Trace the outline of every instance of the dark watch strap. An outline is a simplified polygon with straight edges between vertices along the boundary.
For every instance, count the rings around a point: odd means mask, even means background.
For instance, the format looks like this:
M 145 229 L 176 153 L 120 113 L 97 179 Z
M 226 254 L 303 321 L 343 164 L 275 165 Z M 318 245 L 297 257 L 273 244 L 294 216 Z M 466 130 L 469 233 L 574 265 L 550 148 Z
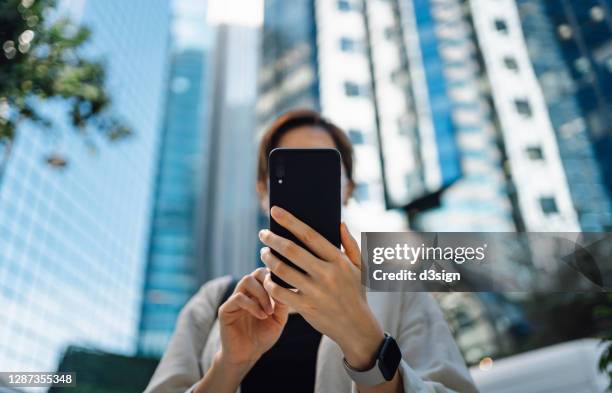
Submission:
M 385 337 L 377 353 L 376 361 L 373 367 L 368 370 L 357 370 L 351 367 L 345 359 L 343 359 L 344 368 L 351 379 L 359 385 L 366 386 L 374 386 L 391 380 L 395 374 L 401 360 L 401 352 L 395 340 L 389 334 L 385 333 Z

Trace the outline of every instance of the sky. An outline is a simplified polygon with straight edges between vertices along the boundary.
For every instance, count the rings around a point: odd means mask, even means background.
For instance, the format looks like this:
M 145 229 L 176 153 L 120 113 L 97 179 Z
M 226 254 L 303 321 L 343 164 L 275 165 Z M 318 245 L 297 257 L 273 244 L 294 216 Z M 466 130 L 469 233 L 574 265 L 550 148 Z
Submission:
M 209 27 L 223 23 L 237 26 L 254 27 L 260 26 L 263 21 L 263 0 L 173 0 L 173 12 L 174 16 L 172 29 L 175 45 L 184 48 L 188 47 L 195 48 L 209 48 L 213 35 L 207 34 Z M 209 37 L 203 41 L 201 37 Z

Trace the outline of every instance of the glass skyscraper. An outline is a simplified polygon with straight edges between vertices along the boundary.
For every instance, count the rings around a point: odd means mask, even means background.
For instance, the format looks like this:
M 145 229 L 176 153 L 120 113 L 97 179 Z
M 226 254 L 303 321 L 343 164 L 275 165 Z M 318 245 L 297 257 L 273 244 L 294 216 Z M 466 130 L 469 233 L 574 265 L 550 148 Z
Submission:
M 225 7 L 223 3 L 210 4 L 205 1 L 182 1 L 174 3 L 170 72 L 153 208 L 153 218 L 140 326 L 139 354 L 161 356 L 172 334 L 181 308 L 205 281 L 227 274 L 239 277 L 255 269 L 257 258 L 257 198 L 255 194 L 255 132 L 253 110 L 255 99 L 256 71 L 259 31 L 256 25 L 246 25 L 248 21 L 216 20 L 227 15 L 215 15 L 215 7 Z
M 295 107 L 306 107 L 320 109 L 317 61 L 316 31 L 314 2 L 310 0 L 297 0 L 289 2 L 280 0 L 266 0 L 264 5 L 263 43 L 262 48 L 262 62 L 259 78 L 259 88 L 261 96 L 257 103 L 258 122 L 263 125 L 271 122 L 276 115 Z M 300 75 L 296 83 L 287 82 L 292 75 Z
M 203 165 L 202 157 L 206 142 L 202 135 L 207 129 L 204 122 L 206 116 L 203 95 L 206 91 L 205 67 L 206 55 L 202 48 L 175 49 L 171 59 L 165 122 L 162 137 L 154 201 L 152 225 L 142 311 L 140 323 L 139 352 L 148 355 L 161 355 L 174 329 L 175 320 L 181 308 L 202 283 L 202 273 L 196 258 L 198 196 L 200 192 Z
M 113 109 L 134 129 L 133 137 L 113 144 L 98 140 L 98 151 L 94 153 L 70 129 L 62 130 L 60 138 L 52 138 L 44 131 L 26 124 L 21 127 L 0 188 L 0 370 L 53 371 L 67 346 L 71 344 L 93 347 L 118 353 L 133 353 L 136 347 L 147 245 L 149 240 L 150 200 L 156 161 L 166 75 L 169 4 L 165 1 L 136 0 L 80 1 L 62 1 L 59 13 L 69 12 L 76 22 L 84 24 L 92 30 L 92 40 L 86 51 L 95 58 L 102 58 L 107 66 L 108 86 L 114 104 Z M 49 167 L 43 159 L 51 153 L 64 154 L 69 160 L 64 169 Z M 55 103 L 42 104 L 42 110 L 62 114 L 62 106 Z
M 525 229 L 533 231 L 604 231 L 609 229 L 612 222 L 610 190 L 610 158 L 612 154 L 612 134 L 610 130 L 610 107 L 612 75 L 610 48 L 612 44 L 610 1 L 532 0 L 500 0 L 498 8 L 488 7 L 488 1 L 472 0 L 470 4 L 476 33 L 486 67 L 496 112 L 508 156 L 508 166 L 514 185 Z
M 166 96 L 156 178 L 154 188 L 152 218 L 139 328 L 138 351 L 141 355 L 158 357 L 162 354 L 173 331 L 180 310 L 208 276 L 201 250 L 204 240 L 203 227 L 204 214 L 202 209 L 206 202 L 209 140 L 210 134 L 207 96 L 211 93 L 210 67 L 211 33 L 206 20 L 208 2 L 182 1 L 173 3 L 169 51 L 169 75 L 164 87 Z
M 581 182 L 600 182 L 593 174 L 594 157 L 573 157 L 566 153 L 550 120 L 557 115 L 548 112 L 526 50 L 515 0 L 377 0 L 301 1 L 290 12 L 283 1 L 266 0 L 264 20 L 264 55 L 260 77 L 261 92 L 257 110 L 263 125 L 280 112 L 299 105 L 319 110 L 346 129 L 356 149 L 356 198 L 361 206 L 357 230 L 398 230 L 397 220 L 387 221 L 389 216 L 408 222 L 411 227 L 425 231 L 578 231 L 593 215 L 577 213 L 571 189 L 582 173 Z M 466 294 L 440 295 L 441 306 L 460 325 L 455 334 L 470 363 L 488 354 L 504 352 L 522 331 L 522 311 L 502 297 Z M 584 142 L 567 140 L 566 148 Z M 588 187 L 590 193 L 602 184 Z M 601 18 L 601 10 L 596 9 L 595 15 Z
M 483 74 L 469 27 L 469 18 L 461 1 L 445 0 L 388 1 L 384 0 L 306 1 L 292 2 L 291 7 L 283 1 L 267 0 L 265 4 L 263 58 L 260 76 L 259 121 L 263 126 L 284 110 L 304 106 L 320 111 L 344 128 L 355 146 L 357 187 L 354 195 L 359 208 L 352 203 L 346 211 L 355 228 L 365 230 L 397 230 L 405 228 L 408 222 L 402 208 L 410 212 L 410 225 L 421 230 L 439 231 L 494 230 L 514 230 L 512 208 L 502 166 L 502 158 L 486 93 L 481 90 Z M 382 218 L 374 222 L 368 218 L 373 215 Z
M 578 215 L 574 204 L 555 131 L 542 89 L 531 62 L 522 28 L 520 15 L 515 0 L 499 0 L 494 8 L 488 0 L 470 0 L 469 7 L 473 27 L 476 37 L 481 59 L 486 71 L 486 82 L 490 92 L 493 112 L 505 154 L 504 169 L 512 184 L 512 193 L 520 218 L 519 229 L 527 231 L 544 231 L 572 232 L 580 230 Z
M 470 23 L 470 14 L 462 0 L 415 0 L 399 2 L 403 15 L 405 29 L 418 38 L 410 41 L 409 52 L 420 53 L 410 63 L 413 90 L 417 101 L 421 101 L 428 116 L 420 116 L 416 128 L 434 128 L 441 173 L 461 178 L 440 194 L 440 206 L 421 212 L 414 217 L 413 227 L 428 231 L 511 231 L 516 229 L 513 214 L 513 208 L 509 195 L 509 184 L 503 170 L 503 152 L 498 141 L 498 132 L 494 123 L 488 94 L 482 87 L 485 71 L 479 61 L 479 55 Z M 450 185 L 450 178 L 441 184 Z
M 610 9 L 611 1 L 565 1 L 517 0 L 523 29 L 531 61 L 541 86 L 555 131 L 560 153 L 572 198 L 583 231 L 604 231 L 612 228 L 612 170 L 612 133 L 610 109 L 612 105 L 612 33 Z
M 254 270 L 260 260 L 258 249 L 258 215 L 261 211 L 256 192 L 257 141 L 254 110 L 257 90 L 257 68 L 260 46 L 260 21 L 258 17 L 256 1 L 244 0 L 244 7 L 252 8 L 251 20 L 238 20 L 230 18 L 217 20 L 211 16 L 211 27 L 214 32 L 214 53 L 211 57 L 213 69 L 209 76 L 213 88 L 209 94 L 215 99 L 210 101 L 209 146 L 206 156 L 207 162 L 206 188 L 202 211 L 203 237 L 199 239 L 201 245 L 200 249 L 206 277 L 210 278 L 228 275 L 239 277 Z
M 367 227 L 372 230 L 385 228 L 389 230 L 406 227 L 403 215 L 396 211 L 387 211 L 383 168 L 379 141 L 375 101 L 374 78 L 367 49 L 368 35 L 361 1 L 329 1 L 301 0 L 294 2 L 268 0 L 264 2 L 263 53 L 259 78 L 259 95 L 257 105 L 258 120 L 260 128 L 267 126 L 276 116 L 289 109 L 306 108 L 317 110 L 345 129 L 355 145 L 356 164 L 355 173 L 356 186 L 355 199 L 345 211 L 353 229 L 358 231 Z M 375 223 L 370 219 L 371 214 L 380 218 Z M 350 64 L 350 67 L 342 67 L 338 64 Z M 396 126 L 392 132 L 399 133 Z

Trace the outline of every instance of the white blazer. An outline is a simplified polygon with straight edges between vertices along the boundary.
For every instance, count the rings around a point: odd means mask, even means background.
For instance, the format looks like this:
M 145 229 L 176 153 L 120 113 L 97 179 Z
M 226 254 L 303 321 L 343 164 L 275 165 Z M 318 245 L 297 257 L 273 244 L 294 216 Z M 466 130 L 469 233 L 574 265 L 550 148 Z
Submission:
M 399 367 L 406 393 L 448 393 L 452 392 L 467 393 L 478 393 L 467 368 L 441 312 L 433 298 L 428 293 L 380 293 L 368 292 L 367 297 L 370 307 L 384 330 L 395 338 L 402 352 L 402 360 Z M 206 283 L 181 311 L 172 339 L 144 393 L 178 393 L 189 392 L 211 366 L 213 357 L 220 348 L 219 324 L 215 314 L 220 300 L 230 281 L 230 277 L 222 277 Z M 318 348 L 316 371 L 315 393 L 356 393 L 357 389 L 343 368 L 343 355 L 337 344 L 323 335 Z

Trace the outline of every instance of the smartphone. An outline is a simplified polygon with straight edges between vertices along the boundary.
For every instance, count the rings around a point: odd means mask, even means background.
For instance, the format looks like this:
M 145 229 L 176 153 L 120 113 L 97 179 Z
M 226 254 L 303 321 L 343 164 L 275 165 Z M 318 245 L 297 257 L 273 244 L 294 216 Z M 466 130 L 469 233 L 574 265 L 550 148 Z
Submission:
M 302 149 L 276 148 L 269 153 L 269 207 L 278 206 L 286 210 L 318 232 L 336 247 L 340 248 L 341 192 L 341 159 L 340 152 L 335 149 Z M 290 240 L 302 247 L 309 249 L 290 232 L 278 224 L 270 215 L 270 222 L 269 229 L 274 233 Z M 304 271 L 283 256 L 272 250 L 277 257 L 297 270 Z M 292 287 L 274 274 L 272 280 L 286 288 Z

